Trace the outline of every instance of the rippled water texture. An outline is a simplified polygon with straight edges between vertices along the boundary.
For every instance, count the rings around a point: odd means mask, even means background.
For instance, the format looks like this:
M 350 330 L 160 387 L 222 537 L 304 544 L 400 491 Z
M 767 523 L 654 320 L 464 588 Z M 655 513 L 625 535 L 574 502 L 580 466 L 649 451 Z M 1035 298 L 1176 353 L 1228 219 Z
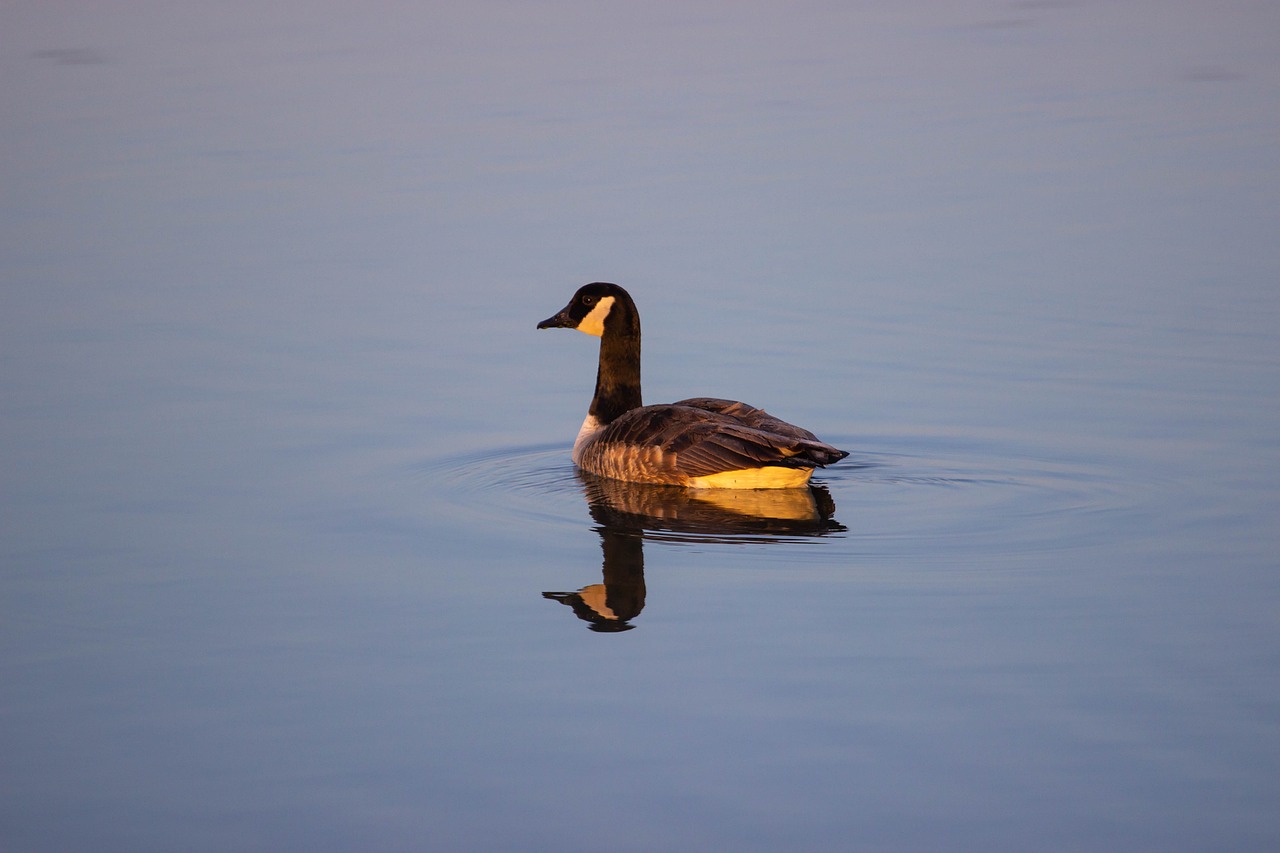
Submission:
M 733 534 L 750 534 L 750 519 L 790 518 L 788 503 L 813 491 L 808 501 L 831 505 L 833 492 L 841 495 L 845 512 L 863 519 L 874 513 L 874 529 L 852 530 L 840 523 L 814 531 L 849 540 L 859 554 L 875 553 L 877 540 L 889 540 L 885 550 L 897 553 L 902 539 L 911 538 L 922 552 L 958 553 L 967 539 L 980 540 L 983 554 L 995 547 L 1034 552 L 1099 543 L 1077 537 L 1083 525 L 1076 516 L 1104 515 L 1117 520 L 1143 510 L 1125 501 L 1143 501 L 1142 491 L 1123 497 L 1116 474 L 1096 464 L 1017 457 L 1010 447 L 940 436 L 905 444 L 900 437 L 876 436 L 861 439 L 881 449 L 859 452 L 840 464 L 817 473 L 811 489 L 771 491 L 694 490 L 615 483 L 575 470 L 563 444 L 478 452 L 425 463 L 409 476 L 424 479 L 471 523 L 527 527 L 530 531 L 577 530 L 582 526 L 584 506 L 630 504 L 646 530 L 660 530 L 674 507 L 690 504 L 724 508 L 729 518 L 686 530 L 690 541 L 740 541 Z M 1002 533 L 992 536 L 992 524 L 1001 525 Z M 1093 531 L 1105 541 L 1106 531 Z
M 1280 89 L 1280 5 L 1176 2 L 662 3 L 72 3 L 6 4 L 0 33 L 0 851 L 549 850 L 1166 851 L 1278 849 L 1280 766 L 1280 482 Z M 851 453 L 800 491 L 722 492 L 631 486 L 575 472 L 568 455 L 595 381 L 595 339 L 534 326 L 589 280 L 616 280 L 634 295 L 643 321 L 646 402 L 710 395 L 756 404 Z

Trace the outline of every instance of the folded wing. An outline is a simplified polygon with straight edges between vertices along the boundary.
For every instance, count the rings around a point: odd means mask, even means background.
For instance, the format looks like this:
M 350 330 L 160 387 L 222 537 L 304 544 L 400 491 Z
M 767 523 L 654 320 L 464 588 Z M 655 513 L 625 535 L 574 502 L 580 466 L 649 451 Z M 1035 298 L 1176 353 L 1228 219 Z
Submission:
M 801 469 L 821 467 L 844 458 L 848 453 L 818 440 L 814 434 L 741 402 L 711 398 L 691 398 L 674 404 L 643 407 L 626 413 L 608 425 L 593 442 L 591 456 L 618 458 L 624 447 L 629 450 L 622 455 L 691 479 L 725 472 L 773 466 Z

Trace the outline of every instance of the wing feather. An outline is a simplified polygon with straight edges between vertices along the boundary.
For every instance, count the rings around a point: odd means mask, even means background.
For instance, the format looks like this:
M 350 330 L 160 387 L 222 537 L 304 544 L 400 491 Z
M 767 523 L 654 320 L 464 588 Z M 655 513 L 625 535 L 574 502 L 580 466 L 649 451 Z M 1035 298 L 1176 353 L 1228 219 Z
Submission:
M 592 442 L 589 455 L 596 460 L 599 474 L 615 466 L 607 460 L 636 462 L 643 459 L 657 477 L 667 473 L 690 479 L 731 471 L 771 466 L 810 469 L 843 459 L 848 454 L 822 442 L 810 432 L 741 402 L 708 398 L 693 398 L 673 404 L 649 406 L 631 410 L 604 427 Z

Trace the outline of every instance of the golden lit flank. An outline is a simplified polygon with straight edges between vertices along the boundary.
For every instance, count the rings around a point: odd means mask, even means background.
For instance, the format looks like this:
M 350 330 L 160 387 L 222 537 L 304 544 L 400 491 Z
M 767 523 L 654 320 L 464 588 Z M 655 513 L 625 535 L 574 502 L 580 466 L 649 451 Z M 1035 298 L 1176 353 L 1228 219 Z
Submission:
M 691 478 L 686 485 L 696 488 L 765 489 L 790 488 L 802 487 L 807 484 L 813 472 L 813 468 L 788 468 L 773 466 L 734 470 Z

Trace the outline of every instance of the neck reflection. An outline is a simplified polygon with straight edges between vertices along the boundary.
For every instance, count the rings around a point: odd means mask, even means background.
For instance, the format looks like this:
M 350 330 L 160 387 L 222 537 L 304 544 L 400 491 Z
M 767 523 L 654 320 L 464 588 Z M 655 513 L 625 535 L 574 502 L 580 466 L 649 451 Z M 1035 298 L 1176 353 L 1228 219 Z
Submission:
M 578 470 L 578 477 L 600 538 L 603 557 L 601 582 L 590 584 L 572 592 L 543 592 L 543 597 L 565 603 L 593 631 L 610 634 L 635 628 L 631 622 L 645 607 L 644 539 L 671 542 L 761 543 L 789 541 L 799 537 L 822 536 L 847 530 L 833 518 L 834 503 L 825 486 L 815 484 L 802 489 L 744 490 L 699 490 L 614 481 Z

